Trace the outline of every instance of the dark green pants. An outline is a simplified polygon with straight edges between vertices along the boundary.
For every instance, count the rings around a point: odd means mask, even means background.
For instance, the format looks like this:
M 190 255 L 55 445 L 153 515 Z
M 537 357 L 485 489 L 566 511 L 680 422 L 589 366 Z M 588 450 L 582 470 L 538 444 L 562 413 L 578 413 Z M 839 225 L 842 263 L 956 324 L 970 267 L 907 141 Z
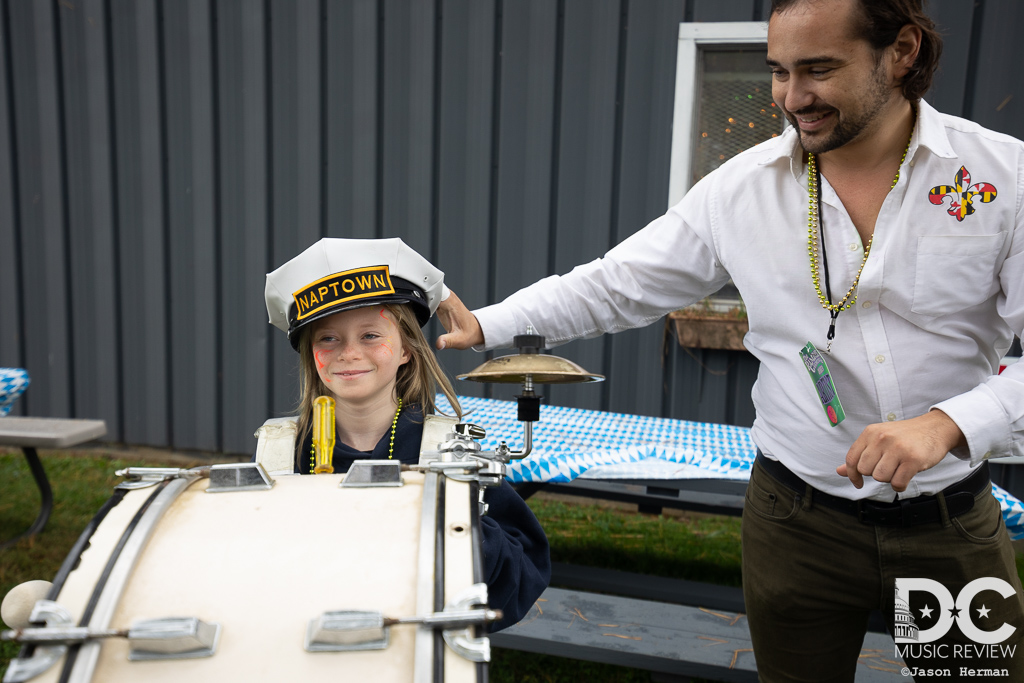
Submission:
M 991 590 L 981 591 L 970 603 L 971 624 L 983 631 L 994 631 L 1006 622 L 1016 630 L 999 645 L 982 646 L 961 632 L 956 618 L 945 636 L 929 644 L 896 644 L 914 681 L 991 679 L 1024 682 L 1024 603 L 1013 552 L 996 499 L 987 491 L 977 496 L 974 509 L 954 519 L 907 528 L 875 526 L 860 523 L 854 516 L 815 505 L 812 488 L 798 494 L 774 479 L 755 462 L 746 496 L 742 532 L 744 596 L 760 679 L 766 683 L 853 681 L 859 665 L 902 669 L 895 652 L 861 653 L 869 612 L 880 608 L 892 633 L 893 627 L 896 579 L 925 578 L 940 582 L 954 602 L 964 586 L 981 577 L 996 577 L 1010 584 L 1015 592 L 1008 599 Z M 923 591 L 912 592 L 909 609 L 921 631 L 937 622 L 938 599 Z M 990 668 L 996 675 L 976 676 Z

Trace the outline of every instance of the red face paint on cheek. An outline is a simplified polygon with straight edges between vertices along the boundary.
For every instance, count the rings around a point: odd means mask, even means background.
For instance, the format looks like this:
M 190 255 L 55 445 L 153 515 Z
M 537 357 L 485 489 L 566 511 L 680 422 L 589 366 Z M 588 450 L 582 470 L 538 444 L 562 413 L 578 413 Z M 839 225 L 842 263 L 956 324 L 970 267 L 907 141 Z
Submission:
M 393 348 L 393 342 L 392 337 L 388 337 L 380 344 L 388 351 L 389 355 L 394 355 Z M 379 312 L 380 317 L 381 317 L 390 325 L 388 326 L 393 326 L 392 321 L 384 315 L 385 311 L 385 307 L 382 307 Z
M 326 352 L 322 350 L 318 350 L 314 355 L 319 370 L 321 370 L 326 366 L 326 362 L 321 358 Z M 325 379 L 322 376 L 323 381 L 330 383 L 332 381 L 329 377 Z

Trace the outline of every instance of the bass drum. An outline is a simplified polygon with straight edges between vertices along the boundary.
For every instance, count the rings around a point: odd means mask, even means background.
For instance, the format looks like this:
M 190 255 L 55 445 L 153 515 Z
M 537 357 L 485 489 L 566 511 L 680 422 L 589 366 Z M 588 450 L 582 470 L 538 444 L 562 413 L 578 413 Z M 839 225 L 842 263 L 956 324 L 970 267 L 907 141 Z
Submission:
M 478 682 L 486 679 L 487 639 L 474 635 L 480 621 L 495 617 L 484 608 L 487 587 L 481 583 L 477 484 L 430 473 L 392 470 L 393 481 L 373 483 L 374 473 L 362 487 L 340 486 L 342 475 L 271 476 L 254 463 L 182 471 L 128 469 L 128 490 L 119 490 L 79 541 L 51 588 L 48 627 L 87 626 L 93 631 L 134 629 L 124 637 L 102 637 L 79 644 L 26 648 L 14 665 L 23 667 L 45 655 L 55 660 L 31 680 L 51 683 L 97 681 L 197 682 L 268 681 Z M 185 641 L 159 632 L 183 628 L 196 637 Z M 47 610 L 36 602 L 37 619 Z

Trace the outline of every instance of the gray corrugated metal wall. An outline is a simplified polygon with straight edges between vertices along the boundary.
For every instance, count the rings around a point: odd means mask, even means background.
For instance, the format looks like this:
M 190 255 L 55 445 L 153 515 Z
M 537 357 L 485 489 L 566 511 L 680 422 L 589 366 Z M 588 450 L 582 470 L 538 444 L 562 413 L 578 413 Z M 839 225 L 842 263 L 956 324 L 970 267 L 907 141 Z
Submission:
M 766 0 L 0 0 L 0 365 L 28 367 L 34 381 L 18 409 L 26 414 L 103 418 L 113 441 L 200 450 L 251 451 L 253 430 L 267 417 L 288 412 L 295 397 L 294 352 L 267 323 L 262 298 L 264 274 L 321 236 L 400 236 L 445 269 L 449 283 L 472 308 L 490 303 L 537 279 L 593 258 L 664 211 L 667 193 L 678 22 L 765 20 Z M 657 326 L 564 347 L 558 352 L 610 377 L 604 385 L 554 388 L 547 392 L 552 403 L 749 425 L 756 362 L 744 353 L 680 350 Z M 1024 97 L 1018 68 L 1024 51 L 1012 31 L 1024 21 L 1024 5 L 1014 0 L 943 0 L 930 3 L 947 39 L 942 69 L 930 100 L 943 110 L 1024 138 Z M 465 372 L 483 359 L 479 354 L 448 352 L 441 357 L 451 373 Z M 469 383 L 459 390 L 478 395 L 490 389 Z

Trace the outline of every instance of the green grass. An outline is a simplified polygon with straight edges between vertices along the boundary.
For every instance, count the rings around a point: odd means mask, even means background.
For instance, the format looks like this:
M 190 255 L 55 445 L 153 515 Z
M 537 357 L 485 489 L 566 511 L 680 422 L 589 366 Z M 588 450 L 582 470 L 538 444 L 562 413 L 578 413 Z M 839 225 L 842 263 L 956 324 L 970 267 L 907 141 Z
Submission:
M 554 561 L 734 586 L 739 586 L 741 581 L 740 548 L 740 521 L 738 517 L 718 517 L 694 514 L 668 517 L 638 514 L 627 510 L 599 506 L 530 499 L 529 504 L 543 525 L 548 536 Z
M 13 547 L 0 551 L 0 596 L 5 595 L 14 586 L 31 579 L 51 580 L 82 529 L 108 497 L 118 478 L 113 475 L 114 469 L 126 466 L 127 462 L 96 458 L 56 457 L 44 454 L 41 458 L 50 480 L 54 498 L 53 511 L 44 531 L 36 538 L 23 540 Z M 30 526 L 39 511 L 40 496 L 25 459 L 19 451 L 0 454 L 0 481 L 4 482 L 4 495 L 0 497 L 0 542 L 15 537 Z M 19 646 L 9 642 L 0 642 L 0 668 L 5 668 L 8 660 L 17 654 Z
M 567 659 L 545 655 L 540 655 L 493 648 L 490 669 L 490 682 L 495 683 L 650 683 L 651 679 L 649 672 L 629 668 Z
M 118 479 L 113 470 L 129 465 L 124 461 L 113 461 L 102 458 L 79 458 L 44 456 L 43 462 L 53 489 L 54 507 L 46 528 L 40 538 L 23 541 L 13 549 L 2 551 L 0 569 L 0 585 L 7 587 L 15 580 L 20 581 L 28 577 L 50 579 L 83 527 L 109 496 Z M 23 455 L 0 455 L 0 481 L 4 481 L 5 495 L 0 498 L 0 541 L 12 538 L 30 526 L 39 511 L 39 494 Z

